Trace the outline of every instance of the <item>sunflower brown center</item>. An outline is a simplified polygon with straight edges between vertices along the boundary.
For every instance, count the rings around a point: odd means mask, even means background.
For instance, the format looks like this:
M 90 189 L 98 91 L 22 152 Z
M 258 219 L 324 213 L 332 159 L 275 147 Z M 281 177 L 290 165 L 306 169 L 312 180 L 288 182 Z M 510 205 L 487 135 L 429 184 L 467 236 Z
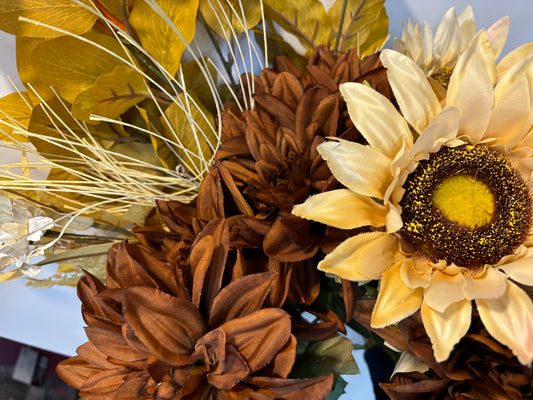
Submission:
M 475 267 L 485 264 L 494 264 L 502 257 L 510 253 L 522 243 L 529 228 L 531 213 L 531 203 L 529 191 L 524 181 L 508 160 L 503 155 L 484 146 L 472 146 L 468 145 L 453 148 L 444 147 L 427 160 L 421 161 L 415 171 L 409 175 L 404 187 L 406 191 L 400 203 L 404 225 L 401 231 L 402 238 L 415 249 L 424 253 L 434 261 L 442 259 L 460 266 Z

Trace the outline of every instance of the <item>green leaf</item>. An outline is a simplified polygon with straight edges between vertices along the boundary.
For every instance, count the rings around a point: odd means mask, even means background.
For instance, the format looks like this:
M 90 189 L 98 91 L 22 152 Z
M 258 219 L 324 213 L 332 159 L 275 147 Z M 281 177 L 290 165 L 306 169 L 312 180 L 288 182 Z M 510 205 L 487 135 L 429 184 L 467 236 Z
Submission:
M 176 154 L 179 164 L 183 166 L 190 175 L 196 175 L 201 171 L 205 171 L 216 147 L 217 141 L 213 116 L 208 112 L 204 108 L 199 101 L 193 99 L 187 98 L 184 94 L 180 94 L 176 102 L 172 103 L 165 112 L 165 118 L 161 117 L 161 122 L 164 127 L 166 138 L 170 141 L 162 142 L 157 142 L 156 150 L 160 158 L 169 159 L 169 154 Z
M 333 26 L 330 19 L 327 16 L 324 6 L 320 0 L 301 0 L 297 2 L 292 2 L 284 0 L 265 0 L 265 13 L 267 18 L 275 22 L 288 32 L 296 36 L 300 43 L 306 50 L 308 54 L 317 46 L 321 44 L 329 44 L 330 40 L 330 36 Z
M 333 373 L 336 380 L 340 375 L 349 374 L 356 374 L 360 373 L 352 354 L 353 345 L 351 340 L 338 334 L 337 336 L 322 341 L 310 342 L 303 353 L 297 357 L 296 363 L 290 376 L 297 378 L 314 377 L 324 375 L 328 373 Z
M 59 28 L 75 34 L 81 34 L 85 33 L 91 29 L 97 19 L 97 15 L 71 0 L 0 0 L 0 29 L 8 33 L 19 36 L 25 36 L 51 38 L 61 36 L 64 34 L 48 28 L 19 20 L 20 16 L 26 18 Z M 83 1 L 81 2 L 90 7 L 91 3 L 89 0 Z
M 211 90 L 211 86 L 206 77 L 195 60 L 182 65 L 183 83 L 185 87 L 185 91 L 189 93 L 193 93 L 199 100 L 202 105 L 212 114 L 216 114 L 215 97 Z M 216 83 L 217 79 L 217 72 L 215 67 L 211 63 L 207 62 L 203 65 L 207 65 L 207 72 L 213 81 Z
M 179 36 L 165 20 L 150 7 L 145 0 L 137 0 L 131 12 L 129 22 L 135 30 L 139 38 L 144 49 L 172 76 L 174 76 L 179 67 L 182 54 L 186 47 L 186 45 Z M 198 0 L 156 0 L 159 6 L 172 22 L 187 42 L 191 41 L 195 33 L 196 16 L 198 7 Z
M 256 0 L 219 0 L 215 1 L 209 0 L 200 0 L 199 8 L 209 27 L 223 38 L 227 38 L 231 40 L 234 36 L 239 34 L 256 26 L 261 21 L 261 9 L 260 2 Z
M 136 70 L 127 66 L 121 66 L 115 68 L 112 72 L 99 76 L 92 87 L 80 93 L 76 98 L 73 104 L 72 111 L 72 115 L 76 118 L 86 121 L 90 121 L 91 114 L 114 119 L 144 99 L 150 97 L 150 91 L 147 83 L 142 75 Z
M 78 94 L 92 87 L 100 76 L 112 72 L 117 67 L 125 64 L 116 57 L 128 58 L 123 47 L 114 39 L 106 35 L 95 33 L 90 33 L 84 36 L 90 43 L 68 36 L 56 38 L 39 44 L 32 53 L 31 62 L 33 70 L 47 86 L 52 86 L 60 95 L 70 103 L 74 102 Z M 111 53 L 97 47 L 97 45 L 104 47 Z
M 388 19 L 384 5 L 384 0 L 347 0 L 347 6 L 341 33 L 339 50 L 345 52 L 352 48 L 358 48 L 359 54 L 361 58 L 375 51 L 382 46 L 387 37 L 388 31 Z M 328 16 L 331 21 L 334 28 L 332 32 L 332 40 L 337 32 L 341 21 L 342 8 L 344 0 L 336 0 L 328 12 Z
M 341 395 L 345 393 L 345 388 L 347 384 L 347 382 L 341 377 L 339 377 L 335 385 L 333 390 L 331 391 L 326 399 L 327 400 L 337 400 Z

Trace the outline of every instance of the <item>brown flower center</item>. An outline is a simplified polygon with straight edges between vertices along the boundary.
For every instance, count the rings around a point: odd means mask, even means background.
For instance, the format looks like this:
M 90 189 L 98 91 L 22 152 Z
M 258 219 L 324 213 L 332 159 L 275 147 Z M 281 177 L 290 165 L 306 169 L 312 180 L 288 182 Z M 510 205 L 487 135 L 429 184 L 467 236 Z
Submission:
M 453 147 L 444 147 L 427 160 L 421 161 L 415 171 L 409 175 L 404 187 L 406 191 L 400 203 L 404 225 L 401 231 L 402 238 L 415 249 L 421 251 L 434 261 L 442 259 L 460 266 L 473 268 L 485 264 L 493 264 L 512 251 L 523 242 L 530 225 L 531 209 L 531 200 L 527 186 L 519 174 L 503 155 L 484 146 L 467 146 Z

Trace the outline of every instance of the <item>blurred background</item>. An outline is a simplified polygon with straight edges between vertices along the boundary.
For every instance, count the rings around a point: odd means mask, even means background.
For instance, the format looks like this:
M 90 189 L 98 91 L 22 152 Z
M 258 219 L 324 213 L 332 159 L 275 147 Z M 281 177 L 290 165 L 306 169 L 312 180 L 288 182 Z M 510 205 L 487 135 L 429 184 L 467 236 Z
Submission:
M 22 279 L 0 284 L 0 355 L 11 355 L 5 359 L 0 358 L 0 363 L 15 362 L 22 346 L 13 342 L 21 343 L 39 350 L 40 354 L 48 354 L 52 361 L 58 361 L 51 354 L 74 356 L 76 348 L 86 340 L 80 310 L 80 305 L 74 288 L 66 287 L 55 287 L 48 289 L 29 289 Z M 390 37 L 386 47 L 392 47 L 392 38 L 401 36 L 403 27 L 402 22 L 406 23 L 409 17 L 416 22 L 428 21 L 435 32 L 440 20 L 449 7 L 455 7 L 458 14 L 469 4 L 473 7 L 477 28 L 489 27 L 500 18 L 506 15 L 510 17 L 511 24 L 508 38 L 502 55 L 525 43 L 533 42 L 533 27 L 531 23 L 533 12 L 533 0 L 510 0 L 504 2 L 500 0 L 431 0 L 386 0 Z M 17 77 L 16 66 L 14 37 L 0 31 L 0 97 L 14 91 L 13 84 L 21 88 L 21 84 Z M 349 383 L 346 389 L 348 393 L 342 396 L 342 399 L 360 400 L 371 400 L 383 398 L 378 393 L 374 393 L 370 373 L 362 350 L 356 350 L 354 354 L 361 370 L 361 375 L 344 377 Z M 387 380 L 390 372 L 380 353 L 374 354 L 372 350 L 367 356 L 375 368 L 372 373 L 381 373 L 381 380 Z M 0 400 L 23 400 L 31 397 L 8 397 L 0 385 Z M 17 155 L 1 153 L 2 163 L 15 162 Z M 364 345 L 363 339 L 353 332 L 349 334 L 356 344 Z M 332 0 L 324 0 L 326 7 Z M 0 380 L 4 369 L 0 366 Z

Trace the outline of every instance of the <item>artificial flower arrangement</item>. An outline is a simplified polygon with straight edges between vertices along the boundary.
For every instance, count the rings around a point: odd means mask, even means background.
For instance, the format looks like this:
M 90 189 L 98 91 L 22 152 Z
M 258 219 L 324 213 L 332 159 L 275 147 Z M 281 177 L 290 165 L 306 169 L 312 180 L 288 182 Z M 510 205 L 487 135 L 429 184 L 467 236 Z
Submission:
M 505 17 L 487 29 L 477 29 L 470 6 L 459 15 L 450 8 L 433 37 L 430 25 L 409 22 L 392 50 L 383 50 L 389 24 L 382 0 L 337 0 L 327 11 L 319 0 L 291 1 L 129 0 L 0 0 L 0 28 L 17 36 L 17 69 L 26 89 L 0 99 L 0 125 L 5 147 L 20 150 L 23 162 L 3 169 L 1 280 L 25 276 L 35 286 L 77 283 L 88 339 L 75 356 L 57 367 L 62 379 L 79 389 L 82 399 L 336 399 L 344 392 L 343 374 L 357 373 L 351 341 L 344 336 L 347 326 L 365 335 L 368 344 L 385 347 L 397 365 L 390 381 L 379 384 L 391 399 L 533 399 L 533 318 L 531 258 L 531 186 L 533 118 L 533 45 L 527 43 L 496 61 L 505 43 L 509 22 Z M 46 281 L 34 278 L 42 266 L 59 262 L 57 273 Z

